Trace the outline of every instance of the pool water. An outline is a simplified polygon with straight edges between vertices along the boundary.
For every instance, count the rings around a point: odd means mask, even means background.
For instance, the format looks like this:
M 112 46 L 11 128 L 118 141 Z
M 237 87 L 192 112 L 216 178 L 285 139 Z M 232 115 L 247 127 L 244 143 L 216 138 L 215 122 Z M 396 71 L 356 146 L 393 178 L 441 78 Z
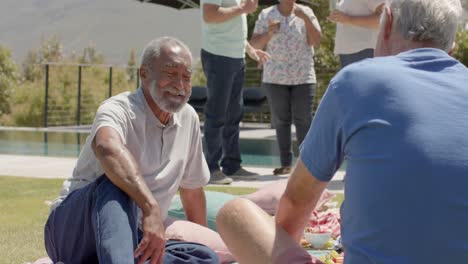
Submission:
M 0 154 L 31 155 L 61 157 L 78 157 L 79 153 L 89 134 L 85 132 L 75 133 L 77 132 L 53 132 L 31 131 L 0 131 Z M 276 141 L 268 139 L 240 139 L 241 149 L 241 157 L 245 166 L 275 167 L 280 165 L 279 153 Z M 297 157 L 297 147 L 294 143 L 294 152 Z

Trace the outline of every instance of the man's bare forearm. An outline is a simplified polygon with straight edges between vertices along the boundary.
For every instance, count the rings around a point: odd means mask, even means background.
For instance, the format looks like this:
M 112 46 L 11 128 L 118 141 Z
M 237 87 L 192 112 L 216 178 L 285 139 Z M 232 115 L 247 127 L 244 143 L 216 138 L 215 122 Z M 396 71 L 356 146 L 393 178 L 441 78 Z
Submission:
M 282 227 L 292 237 L 298 242 L 302 236 L 304 228 L 309 218 L 311 213 L 327 184 L 326 182 L 321 182 L 311 175 L 301 160 L 299 160 L 290 177 L 285 192 L 281 198 L 276 216 L 276 223 Z
M 377 29 L 379 25 L 380 19 L 380 14 L 376 13 L 368 16 L 348 16 L 349 18 L 346 22 L 351 25 L 372 29 Z
M 205 193 L 203 188 L 191 189 L 179 188 L 181 200 L 186 214 L 187 220 L 201 225 L 203 226 L 207 226 L 206 200 Z
M 116 133 L 112 128 L 101 128 L 97 133 L 93 143 L 93 149 L 96 156 L 110 181 L 127 194 L 142 210 L 145 215 L 151 214 L 160 215 L 159 206 L 146 184 L 132 155 L 122 143 L 120 138 L 116 138 L 117 131 Z

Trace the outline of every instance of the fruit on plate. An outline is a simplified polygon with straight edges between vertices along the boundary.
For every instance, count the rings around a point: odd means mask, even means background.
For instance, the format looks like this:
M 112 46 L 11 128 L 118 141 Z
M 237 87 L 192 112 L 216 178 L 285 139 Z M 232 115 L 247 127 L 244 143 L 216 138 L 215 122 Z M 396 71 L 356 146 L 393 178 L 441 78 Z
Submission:
M 323 262 L 325 264 L 343 264 L 344 262 L 344 257 L 335 251 L 333 249 L 328 255 L 320 257 L 319 260 Z
M 332 250 L 329 255 L 330 255 L 331 258 L 336 258 L 340 257 L 339 253 L 334 250 Z

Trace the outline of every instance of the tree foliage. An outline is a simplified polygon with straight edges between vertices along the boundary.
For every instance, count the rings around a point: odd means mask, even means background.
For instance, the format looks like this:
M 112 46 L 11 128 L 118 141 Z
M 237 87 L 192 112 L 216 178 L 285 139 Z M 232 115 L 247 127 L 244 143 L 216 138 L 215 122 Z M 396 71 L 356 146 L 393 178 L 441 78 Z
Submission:
M 459 32 L 457 32 L 455 53 L 454 51 L 453 56 L 461 62 L 466 66 L 468 67 L 468 31 L 466 30 L 459 30 Z
M 18 75 L 17 74 L 17 68 L 15 63 L 12 58 L 11 51 L 7 48 L 0 45 L 0 116 L 10 113 L 11 108 L 10 107 L 10 101 L 12 90 L 16 83 Z
M 137 71 L 135 51 L 134 49 L 131 49 L 129 59 L 127 63 L 127 72 L 128 80 L 130 81 L 134 81 L 136 78 Z
M 58 37 L 55 35 L 49 38 L 42 38 L 40 47 L 37 49 L 33 49 L 28 52 L 22 64 L 22 68 L 23 78 L 28 81 L 34 81 L 38 80 L 43 77 L 43 68 L 41 64 L 47 62 L 51 62 L 55 63 L 64 61 L 63 47 Z
M 103 54 L 97 51 L 96 46 L 92 43 L 91 42 L 88 46 L 83 49 L 83 51 L 82 55 L 79 59 L 79 63 L 84 64 L 103 64 L 105 60 Z

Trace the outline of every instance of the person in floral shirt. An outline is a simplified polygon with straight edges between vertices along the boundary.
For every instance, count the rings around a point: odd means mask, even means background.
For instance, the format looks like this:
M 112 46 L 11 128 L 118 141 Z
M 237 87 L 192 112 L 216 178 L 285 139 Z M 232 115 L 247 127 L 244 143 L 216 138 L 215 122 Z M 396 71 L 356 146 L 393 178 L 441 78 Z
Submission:
M 310 126 L 312 115 L 313 98 L 315 93 L 316 80 L 313 57 L 314 53 L 313 46 L 318 46 L 321 39 L 321 28 L 313 11 L 309 7 L 297 4 L 295 0 L 281 0 L 278 4 L 262 10 L 257 19 L 252 37 L 250 41 L 252 46 L 259 49 L 266 49 L 272 59 L 263 65 L 263 72 L 262 85 L 266 90 L 272 113 L 280 151 L 281 167 L 274 169 L 273 173 L 277 175 L 290 173 L 293 155 L 291 144 L 291 123 L 295 124 L 298 143 L 302 142 Z

